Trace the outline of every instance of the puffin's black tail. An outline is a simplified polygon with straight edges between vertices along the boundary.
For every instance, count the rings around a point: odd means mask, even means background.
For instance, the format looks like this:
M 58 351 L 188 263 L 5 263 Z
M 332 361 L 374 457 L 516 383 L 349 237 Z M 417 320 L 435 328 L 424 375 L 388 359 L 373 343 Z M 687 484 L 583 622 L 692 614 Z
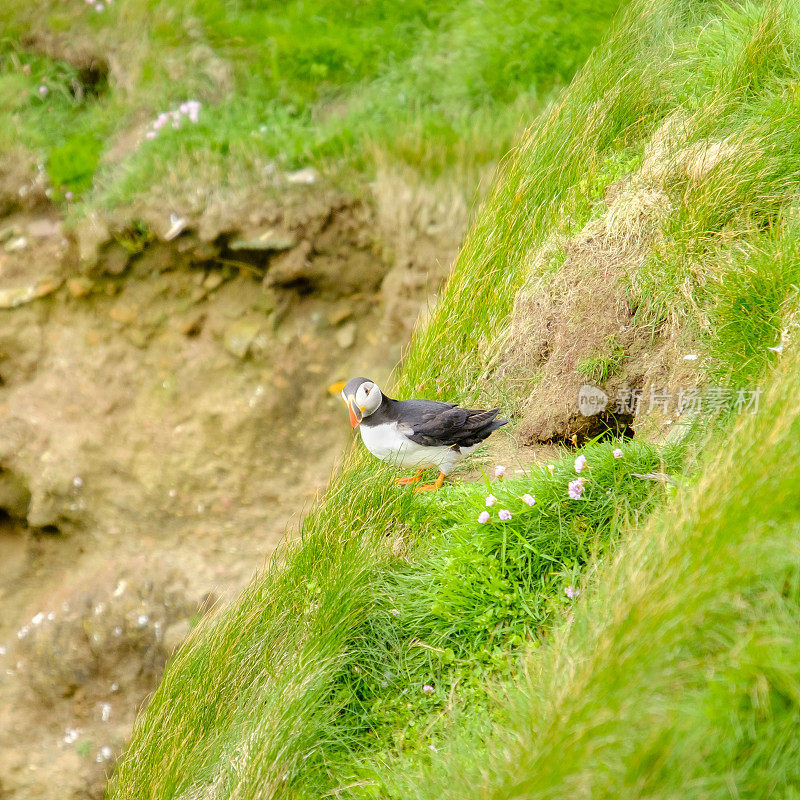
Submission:
M 499 408 L 488 410 L 469 410 L 467 418 L 463 427 L 459 442 L 459 446 L 470 446 L 481 442 L 498 429 L 509 422 L 504 419 L 497 419 Z

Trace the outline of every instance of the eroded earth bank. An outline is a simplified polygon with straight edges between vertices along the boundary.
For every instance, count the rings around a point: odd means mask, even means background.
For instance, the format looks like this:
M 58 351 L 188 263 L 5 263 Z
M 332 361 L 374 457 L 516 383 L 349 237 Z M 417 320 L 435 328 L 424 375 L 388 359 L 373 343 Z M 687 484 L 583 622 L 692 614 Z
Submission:
M 358 373 L 386 379 L 422 310 L 440 287 L 467 224 L 466 203 L 455 189 L 411 187 L 397 176 L 382 174 L 366 197 L 357 200 L 326 188 L 313 172 L 262 199 L 186 217 L 158 208 L 147 218 L 89 216 L 76 224 L 65 221 L 44 195 L 44 184 L 32 166 L 3 176 L 0 200 L 0 678 L 0 798 L 100 798 L 113 761 L 121 753 L 137 710 L 160 677 L 165 661 L 202 614 L 240 590 L 325 484 L 351 432 L 330 384 Z

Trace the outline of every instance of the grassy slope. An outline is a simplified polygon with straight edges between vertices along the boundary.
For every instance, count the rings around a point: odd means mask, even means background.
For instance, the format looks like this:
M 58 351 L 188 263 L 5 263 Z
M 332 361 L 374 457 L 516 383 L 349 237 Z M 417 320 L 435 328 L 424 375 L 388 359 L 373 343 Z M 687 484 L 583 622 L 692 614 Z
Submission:
M 36 3 L 10 0 L 0 10 L 0 147 L 16 147 L 22 143 L 46 164 L 57 195 L 83 193 L 88 203 L 114 206 L 130 202 L 154 189 L 190 195 L 198 176 L 232 188 L 251 184 L 270 161 L 282 170 L 314 165 L 332 173 L 370 172 L 376 151 L 433 175 L 454 166 L 467 171 L 498 158 L 507 149 L 520 124 L 539 108 L 554 87 L 568 80 L 600 38 L 620 0 L 563 3 L 558 0 L 455 2 L 451 0 L 353 3 L 345 0 L 296 0 L 286 3 L 207 0 L 100 2 L 101 12 L 78 0 Z M 18 43 L 40 35 L 62 37 L 71 53 L 87 48 L 110 61 L 111 83 L 95 94 L 76 97 L 69 87 L 78 74 L 65 63 L 30 54 Z M 142 137 L 159 112 L 173 110 L 191 97 L 204 103 L 196 125 L 185 120 L 178 131 L 167 125 L 152 142 Z
M 796 725 L 800 708 L 800 546 L 800 494 L 798 490 L 796 388 L 800 364 L 795 351 L 776 374 L 761 415 L 742 418 L 728 441 L 713 446 L 704 461 L 700 481 L 617 555 L 576 611 L 572 623 L 528 661 L 526 675 L 510 690 L 509 719 L 488 744 L 464 734 L 456 735 L 423 772 L 417 768 L 395 776 L 398 797 L 556 798 L 561 797 L 797 797 L 800 778 L 800 735 Z
M 698 480 L 688 473 L 674 501 L 660 488 L 646 493 L 630 472 L 680 468 L 679 453 L 626 444 L 624 459 L 614 460 L 606 443 L 586 449 L 590 467 L 586 500 L 570 501 L 565 494 L 572 459 L 494 491 L 514 515 L 508 523 L 476 524 L 485 488 L 456 486 L 433 497 L 418 497 L 387 485 L 389 477 L 355 453 L 303 526 L 303 536 L 217 620 L 204 625 L 177 656 L 144 716 L 117 776 L 116 797 L 396 796 L 687 796 L 763 796 L 766 787 L 789 797 L 797 780 L 798 638 L 796 440 L 792 393 L 799 365 L 786 354 L 773 374 L 767 349 L 789 317 L 797 271 L 795 193 L 800 170 L 796 53 L 800 12 L 795 4 L 641 3 L 572 85 L 562 104 L 529 131 L 512 157 L 460 257 L 454 276 L 427 328 L 416 335 L 399 381 L 401 390 L 446 375 L 464 401 L 491 399 L 492 390 L 479 380 L 535 246 L 555 230 L 573 231 L 600 210 L 603 188 L 641 155 L 645 143 L 678 102 L 689 119 L 689 142 L 735 138 L 737 157 L 722 162 L 699 183 L 677 176 L 670 186 L 670 236 L 659 244 L 634 290 L 646 321 L 659 326 L 675 315 L 697 328 L 711 355 L 709 374 L 774 384 L 759 416 L 719 421 L 706 445 Z M 587 602 L 571 614 L 562 589 L 581 580 Z M 525 489 L 538 497 L 532 510 L 518 499 Z

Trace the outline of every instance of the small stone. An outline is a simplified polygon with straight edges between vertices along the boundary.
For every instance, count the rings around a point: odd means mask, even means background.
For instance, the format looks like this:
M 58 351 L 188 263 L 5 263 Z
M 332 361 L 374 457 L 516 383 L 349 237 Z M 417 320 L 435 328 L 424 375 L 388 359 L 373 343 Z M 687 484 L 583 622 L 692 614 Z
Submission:
M 206 320 L 206 315 L 203 311 L 190 316 L 181 326 L 180 329 L 182 334 L 189 337 L 194 337 L 200 335 Z
M 137 318 L 137 311 L 136 307 L 120 303 L 112 307 L 109 312 L 109 317 L 116 322 L 127 325 L 133 323 Z
M 357 327 L 355 322 L 349 322 L 344 325 L 336 332 L 335 336 L 337 344 L 343 349 L 348 349 L 355 344 L 357 331 Z
M 173 214 L 170 218 L 170 225 L 163 237 L 165 241 L 171 241 L 179 236 L 185 231 L 188 225 L 188 220 Z M 178 127 L 177 125 L 173 125 L 173 127 Z
M 311 241 L 305 240 L 295 248 L 287 252 L 277 255 L 270 259 L 267 273 L 265 279 L 267 286 L 278 286 L 292 283 L 299 280 L 313 280 L 312 276 L 309 271 L 309 258 L 313 249 Z
M 277 297 L 275 291 L 262 283 L 261 290 L 254 299 L 253 306 L 254 310 L 267 314 L 275 310 L 277 306 Z
M 271 228 L 251 238 L 246 238 L 242 237 L 234 239 L 230 242 L 228 246 L 231 251 L 282 251 L 291 249 L 296 246 L 297 242 L 293 237 Z
M 318 182 L 319 176 L 318 172 L 313 168 L 308 167 L 292 172 L 287 175 L 287 181 L 292 184 L 299 185 L 312 185 Z
M 205 299 L 208 295 L 208 290 L 201 286 L 193 286 L 190 293 L 190 298 L 193 303 L 198 303 Z
M 126 269 L 129 263 L 130 255 L 122 246 L 112 246 L 103 252 L 101 259 L 102 267 L 103 271 L 111 275 L 121 275 Z
M 26 248 L 28 244 L 27 238 L 23 236 L 18 236 L 11 239 L 6 243 L 5 248 L 6 252 L 17 252 Z
M 52 278 L 40 281 L 34 285 L 15 287 L 10 287 L 6 289 L 0 289 L 0 308 L 14 308 L 50 294 L 58 289 L 61 284 L 58 280 Z
M 69 279 L 67 282 L 67 290 L 76 298 L 81 298 L 86 296 L 91 292 L 94 287 L 94 282 L 89 278 L 85 276 L 78 276 Z
M 225 332 L 223 338 L 225 349 L 237 358 L 244 359 L 248 354 L 251 344 L 258 334 L 261 329 L 262 325 L 260 321 L 248 319 L 242 319 L 235 322 L 228 327 Z
M 353 316 L 353 309 L 344 306 L 335 310 L 329 315 L 328 320 L 331 326 L 336 326 L 347 320 Z
M 216 289 L 224 282 L 225 278 L 222 272 L 218 271 L 213 271 L 208 274 L 203 281 L 202 285 L 206 290 L 212 291 Z
M 36 238 L 47 238 L 61 234 L 61 227 L 60 222 L 44 218 L 34 220 L 28 224 L 27 229 L 29 236 Z

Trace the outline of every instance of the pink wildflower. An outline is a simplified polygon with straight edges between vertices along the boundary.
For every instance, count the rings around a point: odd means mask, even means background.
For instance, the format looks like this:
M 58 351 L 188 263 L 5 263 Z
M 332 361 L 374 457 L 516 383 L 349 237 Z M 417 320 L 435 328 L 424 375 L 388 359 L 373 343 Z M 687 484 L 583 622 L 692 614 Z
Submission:
M 584 486 L 582 477 L 575 480 L 570 482 L 568 486 L 569 497 L 572 499 L 580 499 L 584 491 Z
M 486 497 L 485 504 L 488 508 L 494 505 L 497 501 L 497 498 L 493 495 L 491 494 Z
M 506 509 L 502 509 L 497 513 L 500 519 L 505 521 L 511 519 L 512 515 L 510 511 Z
M 536 502 L 534 497 L 526 492 L 525 496 L 524 494 L 521 499 L 529 506 L 533 506 Z
M 506 471 L 506 467 L 503 465 L 497 465 L 494 471 L 495 477 L 499 478 L 503 477 Z
M 582 454 L 575 459 L 574 466 L 576 472 L 581 473 L 586 466 L 586 457 Z
M 488 511 L 483 511 L 479 514 L 478 518 L 478 522 L 482 524 L 488 522 L 490 518 L 490 515 Z
M 622 458 L 623 454 L 622 450 L 619 448 L 617 448 L 613 450 L 613 457 L 616 459 Z
M 580 590 L 573 586 L 569 586 L 564 589 L 565 595 L 570 599 L 574 599 L 580 595 Z
M 433 686 L 427 684 L 422 687 L 422 689 L 423 693 L 429 696 L 434 694 L 435 690 Z

